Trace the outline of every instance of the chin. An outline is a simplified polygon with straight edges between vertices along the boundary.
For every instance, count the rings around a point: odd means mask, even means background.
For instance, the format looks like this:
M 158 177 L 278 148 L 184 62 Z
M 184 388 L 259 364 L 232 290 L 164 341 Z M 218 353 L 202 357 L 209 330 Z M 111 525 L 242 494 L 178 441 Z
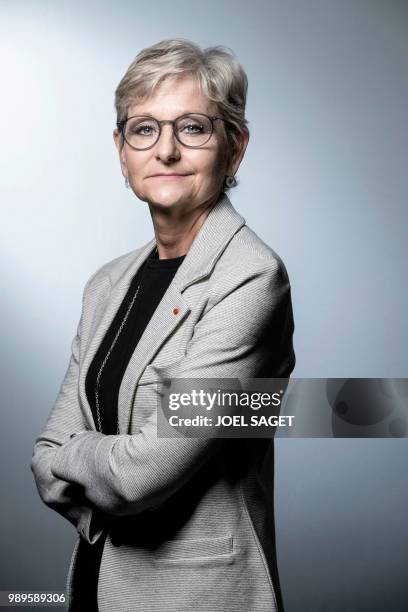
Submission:
M 160 192 L 152 194 L 148 194 L 147 199 L 149 203 L 155 206 L 166 208 L 176 207 L 185 203 L 191 201 L 191 194 L 180 194 L 165 192 Z

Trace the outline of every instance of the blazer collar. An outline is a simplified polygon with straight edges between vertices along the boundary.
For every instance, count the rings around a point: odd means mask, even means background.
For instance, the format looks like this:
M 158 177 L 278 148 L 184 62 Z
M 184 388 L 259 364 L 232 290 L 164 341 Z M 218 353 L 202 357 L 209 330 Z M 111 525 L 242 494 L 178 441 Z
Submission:
M 173 281 L 181 291 L 194 282 L 204 277 L 210 273 L 217 260 L 233 236 L 247 221 L 236 211 L 226 194 L 222 194 L 208 215 L 195 238 Z M 130 280 L 156 246 L 156 239 L 153 238 L 141 248 L 130 252 L 127 257 L 123 258 L 120 265 L 112 268 L 109 273 L 112 286 L 126 284 L 128 285 Z
M 222 252 L 230 241 L 233 236 L 245 223 L 245 219 L 235 210 L 226 194 L 223 194 L 211 210 L 195 238 L 182 264 L 179 269 L 176 282 L 182 292 L 190 284 L 208 275 L 211 271 Z

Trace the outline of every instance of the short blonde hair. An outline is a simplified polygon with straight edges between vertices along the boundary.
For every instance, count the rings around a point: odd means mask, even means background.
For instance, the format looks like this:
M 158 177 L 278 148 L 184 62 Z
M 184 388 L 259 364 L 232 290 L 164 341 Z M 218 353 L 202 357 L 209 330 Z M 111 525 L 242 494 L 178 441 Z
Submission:
M 245 110 L 248 82 L 246 74 L 233 52 L 228 47 L 216 46 L 202 49 L 196 44 L 186 39 L 178 38 L 176 39 L 167 39 L 144 49 L 138 54 L 130 65 L 115 91 L 115 105 L 118 123 L 126 119 L 129 107 L 141 99 L 150 96 L 158 85 L 166 78 L 190 74 L 196 77 L 204 94 L 217 105 L 219 114 L 230 124 L 226 131 L 230 154 L 234 149 L 241 135 L 248 132 Z

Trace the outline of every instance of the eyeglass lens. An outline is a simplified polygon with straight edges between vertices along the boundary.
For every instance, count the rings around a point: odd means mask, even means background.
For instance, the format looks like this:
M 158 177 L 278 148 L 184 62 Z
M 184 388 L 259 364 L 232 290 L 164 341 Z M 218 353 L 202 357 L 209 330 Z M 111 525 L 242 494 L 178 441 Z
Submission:
M 212 123 L 210 119 L 204 115 L 198 114 L 189 114 L 177 119 L 175 126 L 176 136 L 182 144 L 192 147 L 198 147 L 203 145 L 210 139 L 212 132 Z M 155 119 L 148 117 L 135 117 L 128 120 L 125 125 L 124 136 L 129 145 L 138 149 L 145 149 L 154 145 L 158 140 L 160 133 L 160 125 Z

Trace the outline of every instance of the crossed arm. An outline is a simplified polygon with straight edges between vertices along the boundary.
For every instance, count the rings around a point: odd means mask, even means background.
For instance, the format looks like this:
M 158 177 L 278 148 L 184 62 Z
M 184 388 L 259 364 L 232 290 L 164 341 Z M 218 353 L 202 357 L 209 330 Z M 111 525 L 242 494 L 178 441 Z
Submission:
M 84 429 L 77 398 L 78 350 L 80 338 L 79 333 L 74 341 L 70 365 L 55 406 L 49 418 L 45 431 L 37 441 L 33 453 L 32 468 L 45 503 L 59 511 L 64 508 L 66 517 L 78 527 L 83 536 L 90 541 L 92 536 L 89 532 L 90 512 L 102 519 L 95 537 L 100 535 L 103 526 L 113 517 L 139 513 L 159 506 L 189 480 L 204 462 L 208 460 L 224 440 L 217 438 L 196 439 L 157 438 L 157 415 L 156 410 L 136 435 L 107 435 L 93 431 L 83 431 L 68 440 L 70 433 Z M 251 276 L 247 276 L 210 308 L 197 324 L 185 355 L 170 375 L 176 378 L 239 379 L 259 376 L 284 377 L 293 367 L 294 359 L 292 345 L 293 323 L 288 279 L 276 260 L 265 260 Z M 63 506 L 73 485 L 80 487 L 89 506 Z
M 30 466 L 33 473 L 40 497 L 45 504 L 63 516 L 73 524 L 78 531 L 88 542 L 93 544 L 101 534 L 103 526 L 108 523 L 111 519 L 93 505 L 91 501 L 86 497 L 84 488 L 81 484 L 60 479 L 51 472 L 51 465 L 58 450 L 64 446 L 70 439 L 70 434 L 87 429 L 79 403 L 78 393 L 79 353 L 82 319 L 82 315 L 76 335 L 72 341 L 70 361 L 56 400 L 43 431 L 35 442 Z M 95 275 L 92 275 L 85 286 L 83 294 L 83 303 L 89 285 Z

